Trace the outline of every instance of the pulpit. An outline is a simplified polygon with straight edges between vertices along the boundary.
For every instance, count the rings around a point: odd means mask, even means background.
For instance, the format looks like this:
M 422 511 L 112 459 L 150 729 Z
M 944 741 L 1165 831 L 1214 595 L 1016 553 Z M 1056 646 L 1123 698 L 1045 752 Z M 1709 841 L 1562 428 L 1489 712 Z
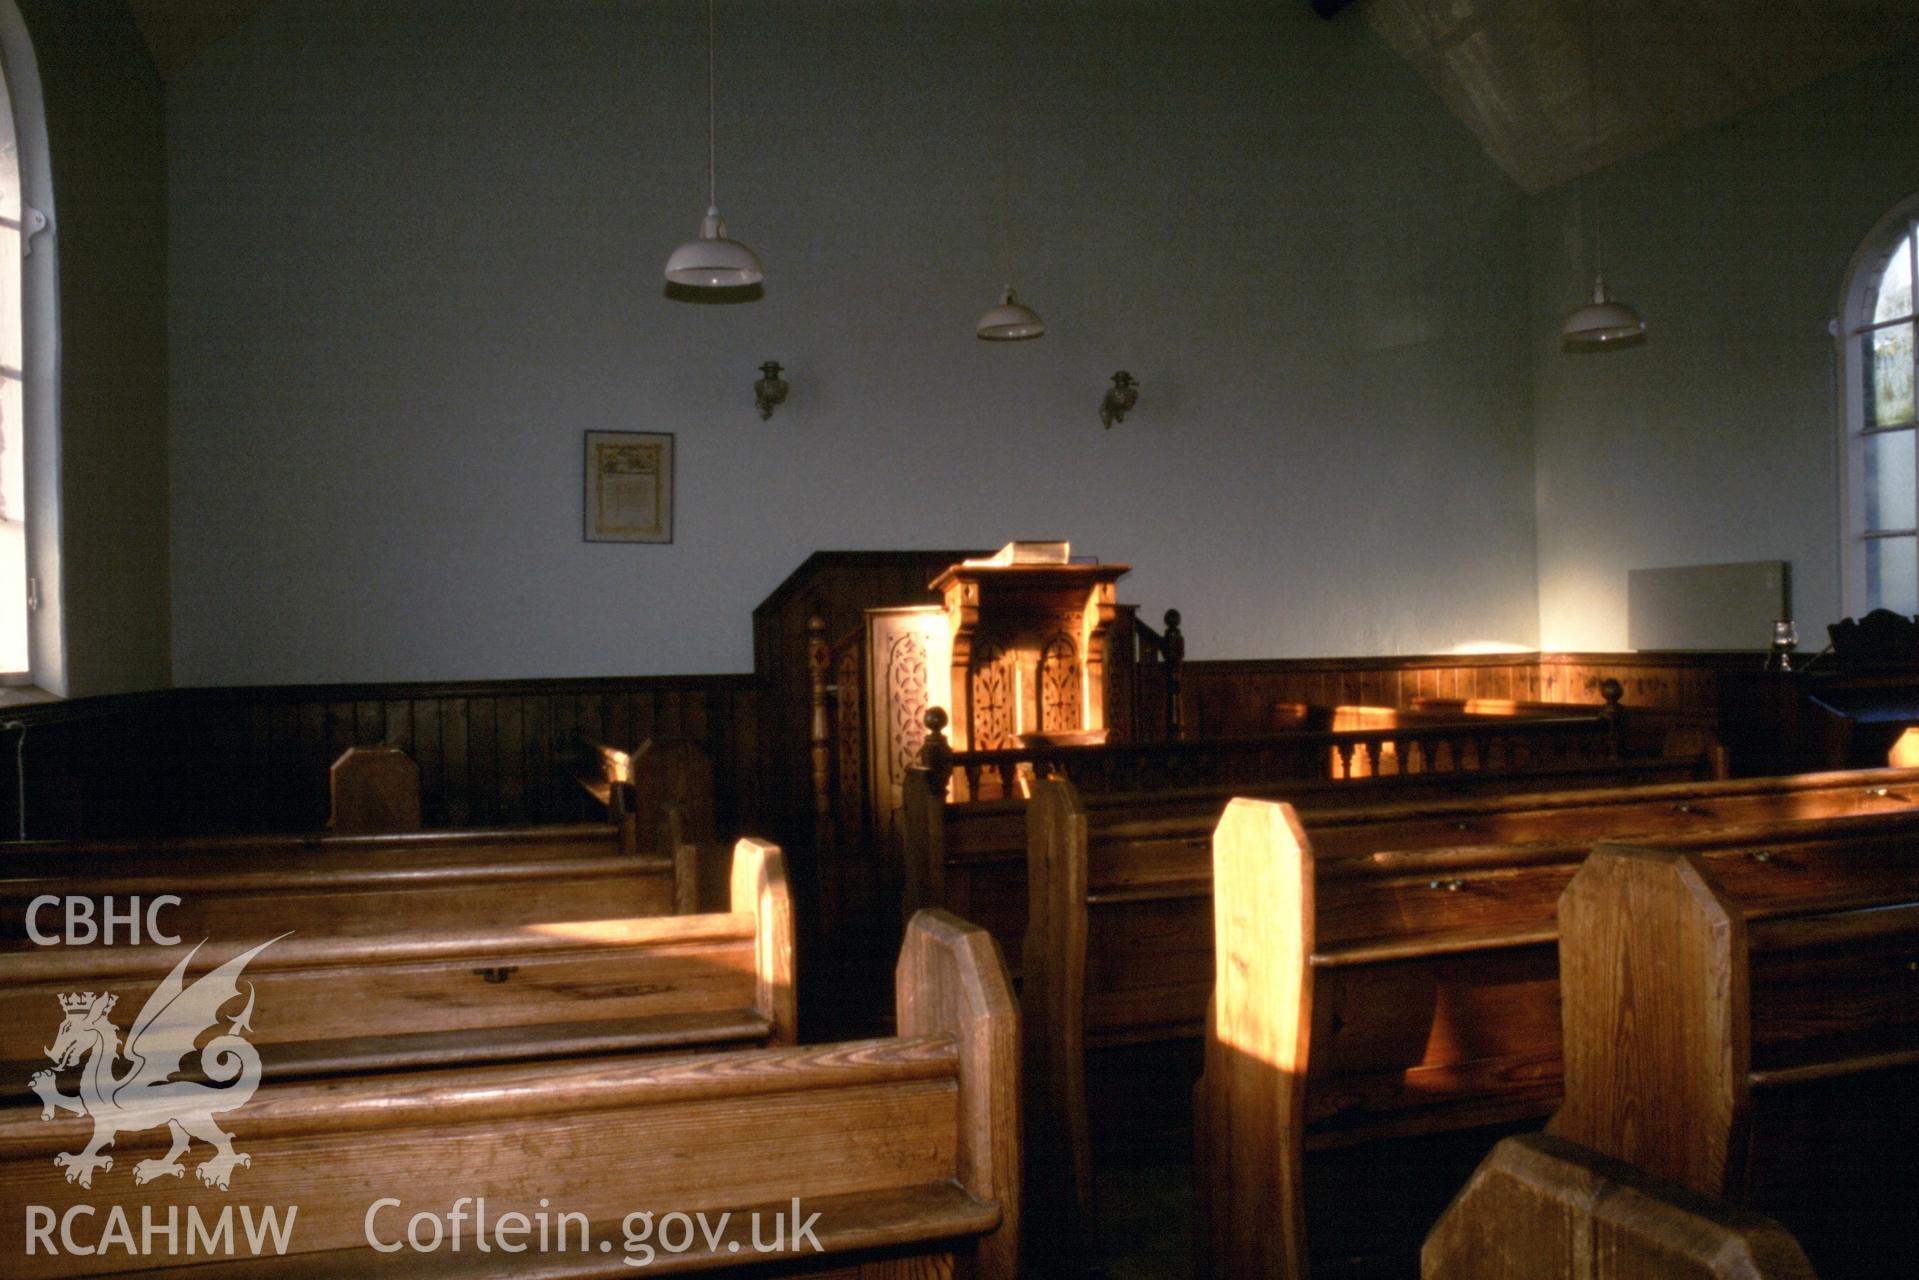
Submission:
M 1108 635 L 1119 613 L 1114 586 L 1130 566 L 1073 562 L 1068 544 L 1015 542 L 988 557 L 964 560 L 945 569 L 930 583 L 941 604 L 867 609 L 857 659 L 858 716 L 847 695 L 853 661 L 842 664 L 838 678 L 839 772 L 842 786 L 855 769 L 865 778 L 865 808 L 884 847 L 895 846 L 905 771 L 917 761 L 925 739 L 924 714 L 930 706 L 949 713 L 948 739 L 955 750 L 995 750 L 1043 741 L 1101 743 L 1106 733 Z M 852 741 L 845 731 L 857 722 L 865 731 Z
M 1065 544 L 1047 544 L 1041 553 L 1015 542 L 990 558 L 964 561 L 947 569 L 931 586 L 942 594 L 950 721 L 949 740 L 955 749 L 981 751 L 1027 744 L 1039 738 L 1100 744 L 1105 738 L 1104 656 L 1108 631 L 1115 617 L 1115 584 L 1129 566 L 1070 563 Z

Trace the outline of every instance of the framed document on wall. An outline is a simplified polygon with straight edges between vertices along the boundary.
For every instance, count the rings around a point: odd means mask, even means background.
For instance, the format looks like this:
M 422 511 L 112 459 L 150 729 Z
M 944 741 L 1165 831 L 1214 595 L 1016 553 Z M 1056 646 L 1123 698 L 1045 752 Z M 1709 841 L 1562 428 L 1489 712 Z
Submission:
M 658 433 L 591 431 L 585 433 L 585 541 L 672 543 L 673 434 Z

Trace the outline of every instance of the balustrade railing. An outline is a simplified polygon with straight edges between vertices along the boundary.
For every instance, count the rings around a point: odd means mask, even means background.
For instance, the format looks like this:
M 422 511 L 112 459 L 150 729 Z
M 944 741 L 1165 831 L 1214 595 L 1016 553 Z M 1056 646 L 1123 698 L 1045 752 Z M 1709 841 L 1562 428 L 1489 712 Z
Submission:
M 928 733 L 921 760 L 935 780 L 949 778 L 949 804 L 1022 796 L 1033 777 L 1067 776 L 1084 792 L 1163 790 L 1287 779 L 1348 779 L 1406 773 L 1508 771 L 1602 762 L 1619 758 L 1618 715 L 1610 709 L 1583 716 L 1457 720 L 1369 729 L 1289 732 L 1259 737 L 1097 745 L 1039 745 L 987 751 L 951 751 L 944 736 L 946 712 L 932 707 L 924 718 Z

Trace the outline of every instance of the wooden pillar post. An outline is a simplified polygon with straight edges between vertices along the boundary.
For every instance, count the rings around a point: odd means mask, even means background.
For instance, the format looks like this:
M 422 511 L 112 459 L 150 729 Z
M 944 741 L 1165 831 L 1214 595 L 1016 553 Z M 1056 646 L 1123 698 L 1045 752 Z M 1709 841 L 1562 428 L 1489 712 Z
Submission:
M 816 855 L 824 855 L 833 848 L 836 838 L 831 789 L 831 763 L 832 739 L 828 681 L 832 664 L 825 620 L 815 613 L 808 620 L 808 654 L 811 683 L 811 717 L 810 740 Z
M 1166 668 L 1166 723 L 1168 740 L 1183 740 L 1185 733 L 1181 696 L 1181 675 L 1185 654 L 1185 640 L 1180 628 L 1182 614 L 1176 609 L 1168 609 L 1164 615 L 1165 631 L 1162 640 L 1162 654 Z

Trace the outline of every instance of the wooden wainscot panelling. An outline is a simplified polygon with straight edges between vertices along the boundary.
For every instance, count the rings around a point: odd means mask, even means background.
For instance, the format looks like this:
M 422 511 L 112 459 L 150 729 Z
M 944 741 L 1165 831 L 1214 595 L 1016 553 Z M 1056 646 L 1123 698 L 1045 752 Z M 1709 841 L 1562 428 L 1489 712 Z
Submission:
M 570 780 L 569 767 L 583 738 L 630 750 L 646 740 L 691 739 L 715 763 L 714 822 L 723 839 L 752 824 L 761 802 L 757 716 L 762 700 L 759 684 L 747 675 L 625 679 L 504 681 L 481 683 L 190 689 L 86 699 L 19 709 L 8 747 L 19 744 L 28 837 L 119 837 L 322 830 L 330 817 L 329 768 L 349 747 L 392 747 L 419 766 L 420 822 L 429 828 L 575 822 L 592 814 L 591 800 Z M 23 827 L 14 785 L 0 786 L 1 829 L 16 834 Z M 15 751 L 0 751 L 0 765 L 12 782 Z

